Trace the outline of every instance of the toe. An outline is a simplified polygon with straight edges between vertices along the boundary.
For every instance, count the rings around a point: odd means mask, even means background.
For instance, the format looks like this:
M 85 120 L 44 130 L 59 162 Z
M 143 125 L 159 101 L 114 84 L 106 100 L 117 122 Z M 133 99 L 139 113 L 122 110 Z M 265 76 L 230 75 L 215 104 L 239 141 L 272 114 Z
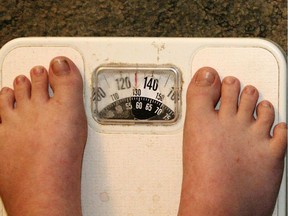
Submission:
M 50 64 L 49 75 L 49 80 L 54 93 L 54 98 L 60 102 L 69 102 L 77 100 L 78 101 L 83 101 L 83 83 L 81 75 L 76 65 L 69 59 L 65 57 L 57 57 L 52 60 Z
M 15 78 L 13 85 L 14 85 L 14 91 L 16 102 L 16 106 L 18 107 L 23 105 L 30 99 L 31 93 L 31 84 L 30 82 L 25 76 L 21 75 Z
M 240 99 L 237 116 L 238 116 L 240 121 L 246 122 L 250 122 L 254 120 L 254 116 L 253 115 L 256 105 L 259 95 L 259 94 L 256 88 L 252 86 L 246 86 L 242 92 Z
M 238 100 L 240 89 L 240 84 L 239 80 L 234 77 L 225 77 L 222 83 L 221 92 L 221 103 L 219 111 L 219 115 L 222 116 L 228 116 L 230 117 L 236 115 L 238 107 Z
M 257 131 L 261 131 L 265 137 L 270 137 L 270 131 L 274 121 L 274 109 L 272 104 L 268 101 L 263 101 L 258 104 L 256 112 L 257 112 L 257 118 L 256 123 Z
M 40 103 L 47 101 L 49 99 L 48 88 L 48 75 L 47 71 L 44 67 L 40 66 L 35 66 L 37 67 L 32 68 L 30 72 L 31 80 L 32 84 L 31 89 L 32 87 L 31 94 L 31 100 L 36 101 Z
M 271 148 L 277 157 L 281 159 L 282 160 L 285 156 L 285 155 L 287 148 L 287 125 L 284 123 L 279 123 L 279 124 L 275 126 L 273 133 L 273 137 L 270 141 L 270 144 Z
M 192 79 L 188 87 L 187 94 L 187 114 L 190 113 L 196 115 L 204 116 L 214 112 L 215 106 L 218 101 L 220 97 L 220 88 L 221 84 L 219 76 L 217 72 L 213 68 L 205 67 L 198 70 Z
M 2 120 L 6 118 L 6 116 L 8 116 L 10 115 L 10 111 L 13 110 L 14 106 L 15 99 L 14 95 L 14 91 L 12 89 L 5 87 L 0 91 L 0 115 Z

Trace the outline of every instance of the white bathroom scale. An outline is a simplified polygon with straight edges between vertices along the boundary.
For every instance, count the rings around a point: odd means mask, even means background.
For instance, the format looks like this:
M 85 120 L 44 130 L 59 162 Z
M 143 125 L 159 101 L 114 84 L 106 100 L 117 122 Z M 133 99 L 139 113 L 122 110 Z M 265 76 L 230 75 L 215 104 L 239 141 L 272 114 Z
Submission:
M 0 52 L 0 87 L 6 86 L 11 87 L 14 79 L 18 74 L 23 74 L 29 77 L 29 70 L 36 65 L 42 65 L 48 67 L 50 61 L 53 57 L 61 55 L 71 58 L 79 68 L 84 79 L 84 90 L 85 106 L 88 119 L 89 129 L 88 140 L 85 151 L 82 178 L 82 203 L 84 216 L 176 216 L 178 209 L 182 176 L 182 136 L 186 105 L 186 93 L 187 87 L 193 75 L 200 67 L 207 66 L 213 67 L 219 72 L 221 79 L 229 75 L 239 78 L 242 87 L 249 84 L 256 86 L 260 93 L 260 99 L 270 100 L 275 107 L 276 117 L 275 123 L 286 121 L 286 61 L 280 49 L 273 43 L 262 39 L 238 38 L 123 38 L 112 37 L 88 38 L 71 38 L 24 38 L 13 40 L 3 46 Z M 286 190 L 287 179 L 285 171 L 278 199 L 273 216 L 286 216 L 287 195 Z M 0 204 L 0 216 L 6 216 L 4 209 Z

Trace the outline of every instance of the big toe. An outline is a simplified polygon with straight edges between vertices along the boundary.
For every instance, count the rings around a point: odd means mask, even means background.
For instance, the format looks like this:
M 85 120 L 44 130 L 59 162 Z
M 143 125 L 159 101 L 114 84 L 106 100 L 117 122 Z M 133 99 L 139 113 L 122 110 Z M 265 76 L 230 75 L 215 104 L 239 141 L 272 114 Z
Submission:
M 61 56 L 62 57 L 57 57 L 52 60 L 50 64 L 49 73 L 49 81 L 54 93 L 54 98 L 62 102 L 67 103 L 67 102 L 83 100 L 83 81 L 80 73 L 77 67 L 69 58 Z
M 193 113 L 198 116 L 205 116 L 211 113 L 215 113 L 214 109 L 220 97 L 220 93 L 221 83 L 218 73 L 213 68 L 207 67 L 203 67 L 196 72 L 189 85 L 187 93 L 187 113 Z

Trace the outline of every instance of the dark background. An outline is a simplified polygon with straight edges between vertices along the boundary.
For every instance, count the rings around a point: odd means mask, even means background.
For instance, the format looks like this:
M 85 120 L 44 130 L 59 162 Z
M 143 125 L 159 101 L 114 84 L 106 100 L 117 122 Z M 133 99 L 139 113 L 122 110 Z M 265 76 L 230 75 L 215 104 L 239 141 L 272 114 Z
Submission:
M 37 1 L 29 0 L 0 0 L 0 47 L 13 38 L 31 36 L 136 36 L 141 37 L 145 36 L 149 37 L 153 36 L 160 37 L 262 37 L 272 40 L 280 45 L 285 52 L 287 52 L 287 0 L 281 0 L 202 0 L 145 0 L 93 0 L 89 1 L 79 0 L 41 0 Z

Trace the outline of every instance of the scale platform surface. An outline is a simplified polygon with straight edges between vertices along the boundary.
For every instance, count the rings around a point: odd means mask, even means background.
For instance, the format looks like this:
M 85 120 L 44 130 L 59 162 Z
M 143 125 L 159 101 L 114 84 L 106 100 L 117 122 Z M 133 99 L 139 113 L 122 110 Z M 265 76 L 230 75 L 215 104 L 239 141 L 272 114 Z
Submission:
M 36 65 L 48 66 L 51 59 L 56 56 L 66 56 L 73 60 L 79 68 L 84 79 L 84 100 L 89 127 L 87 144 L 84 157 L 82 179 L 82 194 L 83 216 L 177 216 L 182 176 L 182 136 L 186 105 L 186 93 L 187 87 L 193 75 L 200 67 L 207 66 L 213 67 L 219 72 L 221 79 L 228 75 L 239 78 L 242 87 L 249 84 L 256 86 L 260 93 L 259 100 L 264 99 L 270 100 L 274 106 L 276 114 L 275 123 L 286 121 L 286 62 L 283 54 L 277 46 L 270 42 L 263 39 L 215 38 L 104 38 L 22 38 L 11 41 L 0 50 L 0 88 L 6 86 L 11 87 L 14 79 L 17 75 L 22 74 L 29 76 L 29 70 Z M 273 216 L 286 216 L 287 196 L 286 192 L 287 176 L 285 171 L 278 199 Z M 4 208 L 0 202 L 0 216 L 6 216 Z M 142 80 L 137 87 L 133 86 L 136 81 L 136 71 L 138 71 L 137 79 Z M 128 112 L 121 116 L 125 108 Z

